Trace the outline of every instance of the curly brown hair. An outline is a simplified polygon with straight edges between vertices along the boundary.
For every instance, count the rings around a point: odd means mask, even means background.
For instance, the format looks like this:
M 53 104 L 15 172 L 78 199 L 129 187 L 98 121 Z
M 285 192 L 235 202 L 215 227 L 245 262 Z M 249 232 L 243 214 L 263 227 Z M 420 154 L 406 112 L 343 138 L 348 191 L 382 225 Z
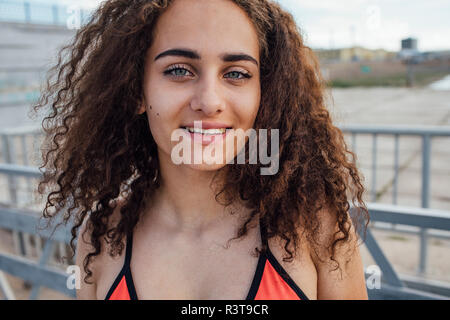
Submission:
M 110 255 L 120 254 L 124 247 L 122 240 L 136 225 L 147 198 L 160 186 L 156 144 L 150 131 L 146 114 L 138 114 L 137 110 L 143 100 L 143 77 L 146 51 L 152 43 L 154 27 L 159 17 L 174 0 L 109 0 L 103 2 L 90 18 L 87 24 L 77 31 L 73 42 L 60 50 L 58 62 L 50 69 L 46 87 L 37 105 L 33 107 L 35 112 L 51 103 L 51 108 L 42 123 L 46 138 L 42 147 L 44 172 L 38 190 L 40 194 L 47 195 L 43 217 L 51 219 L 64 212 L 62 222 L 73 222 L 71 246 L 74 252 L 78 230 L 86 219 L 89 223 L 94 251 L 86 255 L 83 263 L 87 278 L 93 276 L 88 264 L 101 252 L 101 238 L 107 239 L 111 246 Z M 355 161 L 355 154 L 348 149 L 342 131 L 334 126 L 325 105 L 326 84 L 321 75 L 318 61 L 310 48 L 306 46 L 292 15 L 270 0 L 231 0 L 244 10 L 255 26 L 259 37 L 261 64 L 261 101 L 254 128 L 279 129 L 279 172 L 275 175 L 259 175 L 260 165 L 239 164 L 226 166 L 226 178 L 215 198 L 227 207 L 237 199 L 245 200 L 251 209 L 251 213 L 238 231 L 235 240 L 246 235 L 250 224 L 256 216 L 266 226 L 269 238 L 278 236 L 285 241 L 284 247 L 289 256 L 284 261 L 292 261 L 300 242 L 299 225 L 305 231 L 309 243 L 318 245 L 317 238 L 320 222 L 317 213 L 325 208 L 339 227 L 329 244 L 328 255 L 335 262 L 336 244 L 349 241 L 350 226 L 348 197 L 352 198 L 353 205 L 358 208 L 359 222 L 352 225 L 368 227 L 368 211 L 362 199 L 364 188 Z M 120 221 L 111 229 L 107 223 L 119 198 L 127 199 L 120 209 Z

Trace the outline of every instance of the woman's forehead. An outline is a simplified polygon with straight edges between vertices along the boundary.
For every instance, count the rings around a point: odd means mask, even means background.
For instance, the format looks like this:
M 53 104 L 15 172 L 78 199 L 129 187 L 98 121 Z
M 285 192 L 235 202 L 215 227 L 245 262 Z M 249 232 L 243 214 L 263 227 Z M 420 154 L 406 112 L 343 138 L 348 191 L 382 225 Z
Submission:
M 154 37 L 152 45 L 151 56 L 155 57 L 160 52 L 167 49 L 179 47 L 192 48 L 205 55 L 218 55 L 224 52 L 244 52 L 254 57 L 259 61 L 259 44 L 257 32 L 252 22 L 243 10 L 233 2 L 229 0 L 175 0 L 172 4 L 160 17 L 155 27 Z

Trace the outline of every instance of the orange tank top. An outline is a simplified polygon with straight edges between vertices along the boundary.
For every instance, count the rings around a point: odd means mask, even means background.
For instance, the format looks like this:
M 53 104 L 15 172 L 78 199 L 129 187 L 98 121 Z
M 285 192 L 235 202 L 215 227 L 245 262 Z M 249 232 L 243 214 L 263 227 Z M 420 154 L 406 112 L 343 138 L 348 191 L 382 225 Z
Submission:
M 254 276 L 246 300 L 309 300 L 306 296 L 289 275 L 273 255 L 268 245 L 265 228 L 260 220 L 260 229 L 262 241 L 266 244 L 267 250 L 260 254 Z M 109 290 L 106 296 L 105 300 L 138 300 L 131 272 L 130 265 L 132 253 L 132 233 L 127 238 L 125 258 L 123 266 Z

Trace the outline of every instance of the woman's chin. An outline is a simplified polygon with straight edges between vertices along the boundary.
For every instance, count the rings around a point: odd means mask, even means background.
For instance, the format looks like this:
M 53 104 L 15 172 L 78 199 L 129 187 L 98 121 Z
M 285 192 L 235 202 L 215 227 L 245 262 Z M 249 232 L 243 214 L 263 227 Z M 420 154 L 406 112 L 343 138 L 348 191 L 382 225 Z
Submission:
M 218 164 L 212 163 L 214 164 L 209 164 L 205 162 L 204 162 L 200 164 L 183 164 L 186 166 L 194 170 L 201 171 L 216 171 L 226 166 L 226 164 Z
M 200 155 L 200 154 L 193 155 L 189 160 L 184 159 L 181 162 L 181 164 L 195 170 L 204 171 L 215 171 L 220 169 L 224 167 L 228 164 L 232 164 L 235 157 L 235 154 L 231 152 L 228 153 L 224 152 L 216 155 L 209 156 L 211 155 L 204 153 Z

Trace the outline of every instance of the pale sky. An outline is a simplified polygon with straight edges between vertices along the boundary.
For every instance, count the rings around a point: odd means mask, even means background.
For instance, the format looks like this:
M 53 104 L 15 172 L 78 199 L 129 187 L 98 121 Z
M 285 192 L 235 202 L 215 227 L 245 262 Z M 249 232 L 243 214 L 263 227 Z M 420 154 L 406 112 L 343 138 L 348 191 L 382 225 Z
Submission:
M 418 46 L 421 51 L 450 49 L 450 1 L 446 0 L 320 0 L 278 0 L 280 4 L 294 15 L 298 24 L 305 32 L 308 44 L 313 47 L 321 47 L 325 48 L 350 46 L 354 44 L 374 49 L 381 48 L 396 51 L 400 49 L 400 39 L 412 36 L 418 39 Z
M 395 51 L 400 49 L 401 38 L 412 37 L 418 38 L 418 46 L 421 51 L 450 49 L 450 0 L 275 0 L 284 8 L 292 13 L 305 38 L 306 44 L 313 48 L 331 48 L 348 47 L 354 45 L 358 45 L 373 49 L 380 48 Z M 58 0 L 57 3 L 74 4 L 92 8 L 98 5 L 103 0 Z M 51 2 L 55 4 L 55 0 L 35 0 L 39 2 Z

